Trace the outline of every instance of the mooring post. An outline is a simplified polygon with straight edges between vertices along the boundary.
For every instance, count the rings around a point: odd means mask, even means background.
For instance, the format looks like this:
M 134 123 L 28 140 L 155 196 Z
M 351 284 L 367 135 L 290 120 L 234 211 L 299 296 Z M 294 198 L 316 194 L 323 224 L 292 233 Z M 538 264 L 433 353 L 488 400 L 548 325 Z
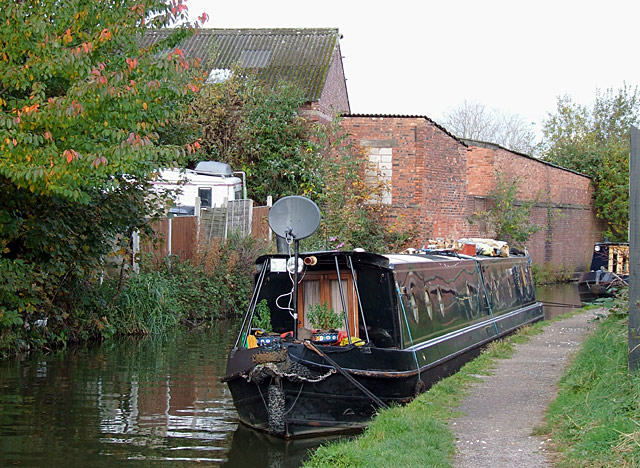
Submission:
M 640 130 L 631 125 L 630 134 L 630 157 L 629 184 L 630 188 L 629 197 L 629 299 L 628 340 L 629 349 L 628 353 L 629 371 L 637 370 L 640 356 L 640 310 L 639 306 L 640 296 L 640 183 Z

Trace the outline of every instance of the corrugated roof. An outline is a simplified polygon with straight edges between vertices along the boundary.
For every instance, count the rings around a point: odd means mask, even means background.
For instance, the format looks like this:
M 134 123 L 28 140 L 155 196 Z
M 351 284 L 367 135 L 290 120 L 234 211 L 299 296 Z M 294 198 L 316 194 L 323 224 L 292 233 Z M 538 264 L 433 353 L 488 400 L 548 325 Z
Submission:
M 207 69 L 229 69 L 236 64 L 245 69 L 250 70 L 262 81 L 268 84 L 274 84 L 282 80 L 292 82 L 304 91 L 308 101 L 316 101 L 320 98 L 334 53 L 338 46 L 340 35 L 337 28 L 323 28 L 319 29 L 199 29 L 194 36 L 185 40 L 180 47 L 187 58 L 200 58 Z M 141 43 L 143 47 L 151 45 L 167 36 L 172 30 L 154 30 L 146 33 Z

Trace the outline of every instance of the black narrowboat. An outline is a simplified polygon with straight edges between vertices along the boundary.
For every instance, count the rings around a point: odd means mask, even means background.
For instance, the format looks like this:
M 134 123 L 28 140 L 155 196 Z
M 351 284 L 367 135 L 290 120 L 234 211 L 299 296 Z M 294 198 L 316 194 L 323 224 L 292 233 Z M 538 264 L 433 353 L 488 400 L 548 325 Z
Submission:
M 543 317 L 542 304 L 536 301 L 529 258 L 525 256 L 495 257 L 468 256 L 449 252 L 383 255 L 360 251 L 333 251 L 298 254 L 276 254 L 258 257 L 254 292 L 234 347 L 230 352 L 224 381 L 228 383 L 240 421 L 248 426 L 285 438 L 312 436 L 362 429 L 381 407 L 408 402 L 438 380 L 455 372 L 487 344 Z M 311 319 L 320 306 L 341 318 L 341 325 L 320 330 Z M 257 319 L 264 325 L 265 315 L 258 316 L 256 309 L 267 312 L 269 330 L 256 328 Z
M 628 284 L 629 272 L 629 243 L 621 243 L 603 242 L 594 244 L 592 260 L 590 267 L 590 271 L 583 273 L 578 281 L 578 291 L 581 302 L 586 303 L 592 302 L 598 298 L 611 296 L 617 288 Z

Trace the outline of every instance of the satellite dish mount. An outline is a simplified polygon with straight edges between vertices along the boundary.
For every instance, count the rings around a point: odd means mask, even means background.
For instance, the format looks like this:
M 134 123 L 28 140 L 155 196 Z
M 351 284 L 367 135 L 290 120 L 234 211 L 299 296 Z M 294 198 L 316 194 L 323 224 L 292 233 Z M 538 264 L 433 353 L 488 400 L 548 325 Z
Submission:
M 288 245 L 294 244 L 294 261 L 293 316 L 294 320 L 293 335 L 294 339 L 297 339 L 298 318 L 298 279 L 299 245 L 299 241 L 312 235 L 318 229 L 321 219 L 321 214 L 317 205 L 311 200 L 305 197 L 299 196 L 288 196 L 279 200 L 270 208 L 268 221 L 270 227 L 275 234 L 285 239 Z

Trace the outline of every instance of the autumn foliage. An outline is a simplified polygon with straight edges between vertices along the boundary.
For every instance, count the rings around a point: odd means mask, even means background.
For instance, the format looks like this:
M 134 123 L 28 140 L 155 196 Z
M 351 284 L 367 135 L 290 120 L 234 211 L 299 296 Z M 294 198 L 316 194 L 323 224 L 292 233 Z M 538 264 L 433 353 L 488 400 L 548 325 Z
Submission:
M 180 39 L 198 31 L 188 23 L 184 0 L 92 0 L 28 0 L 6 2 L 0 9 L 0 343 L 18 328 L 26 329 L 38 318 L 49 318 L 50 324 L 74 319 L 73 292 L 82 283 L 95 279 L 104 255 L 112 247 L 108 241 L 118 234 L 123 237 L 143 224 L 149 208 L 145 195 L 153 170 L 176 162 L 193 149 L 192 142 L 174 135 L 169 142 L 164 129 L 178 117 L 199 87 L 198 65 L 187 61 L 179 47 Z M 141 49 L 137 43 L 147 29 L 174 26 L 174 34 L 150 48 Z

